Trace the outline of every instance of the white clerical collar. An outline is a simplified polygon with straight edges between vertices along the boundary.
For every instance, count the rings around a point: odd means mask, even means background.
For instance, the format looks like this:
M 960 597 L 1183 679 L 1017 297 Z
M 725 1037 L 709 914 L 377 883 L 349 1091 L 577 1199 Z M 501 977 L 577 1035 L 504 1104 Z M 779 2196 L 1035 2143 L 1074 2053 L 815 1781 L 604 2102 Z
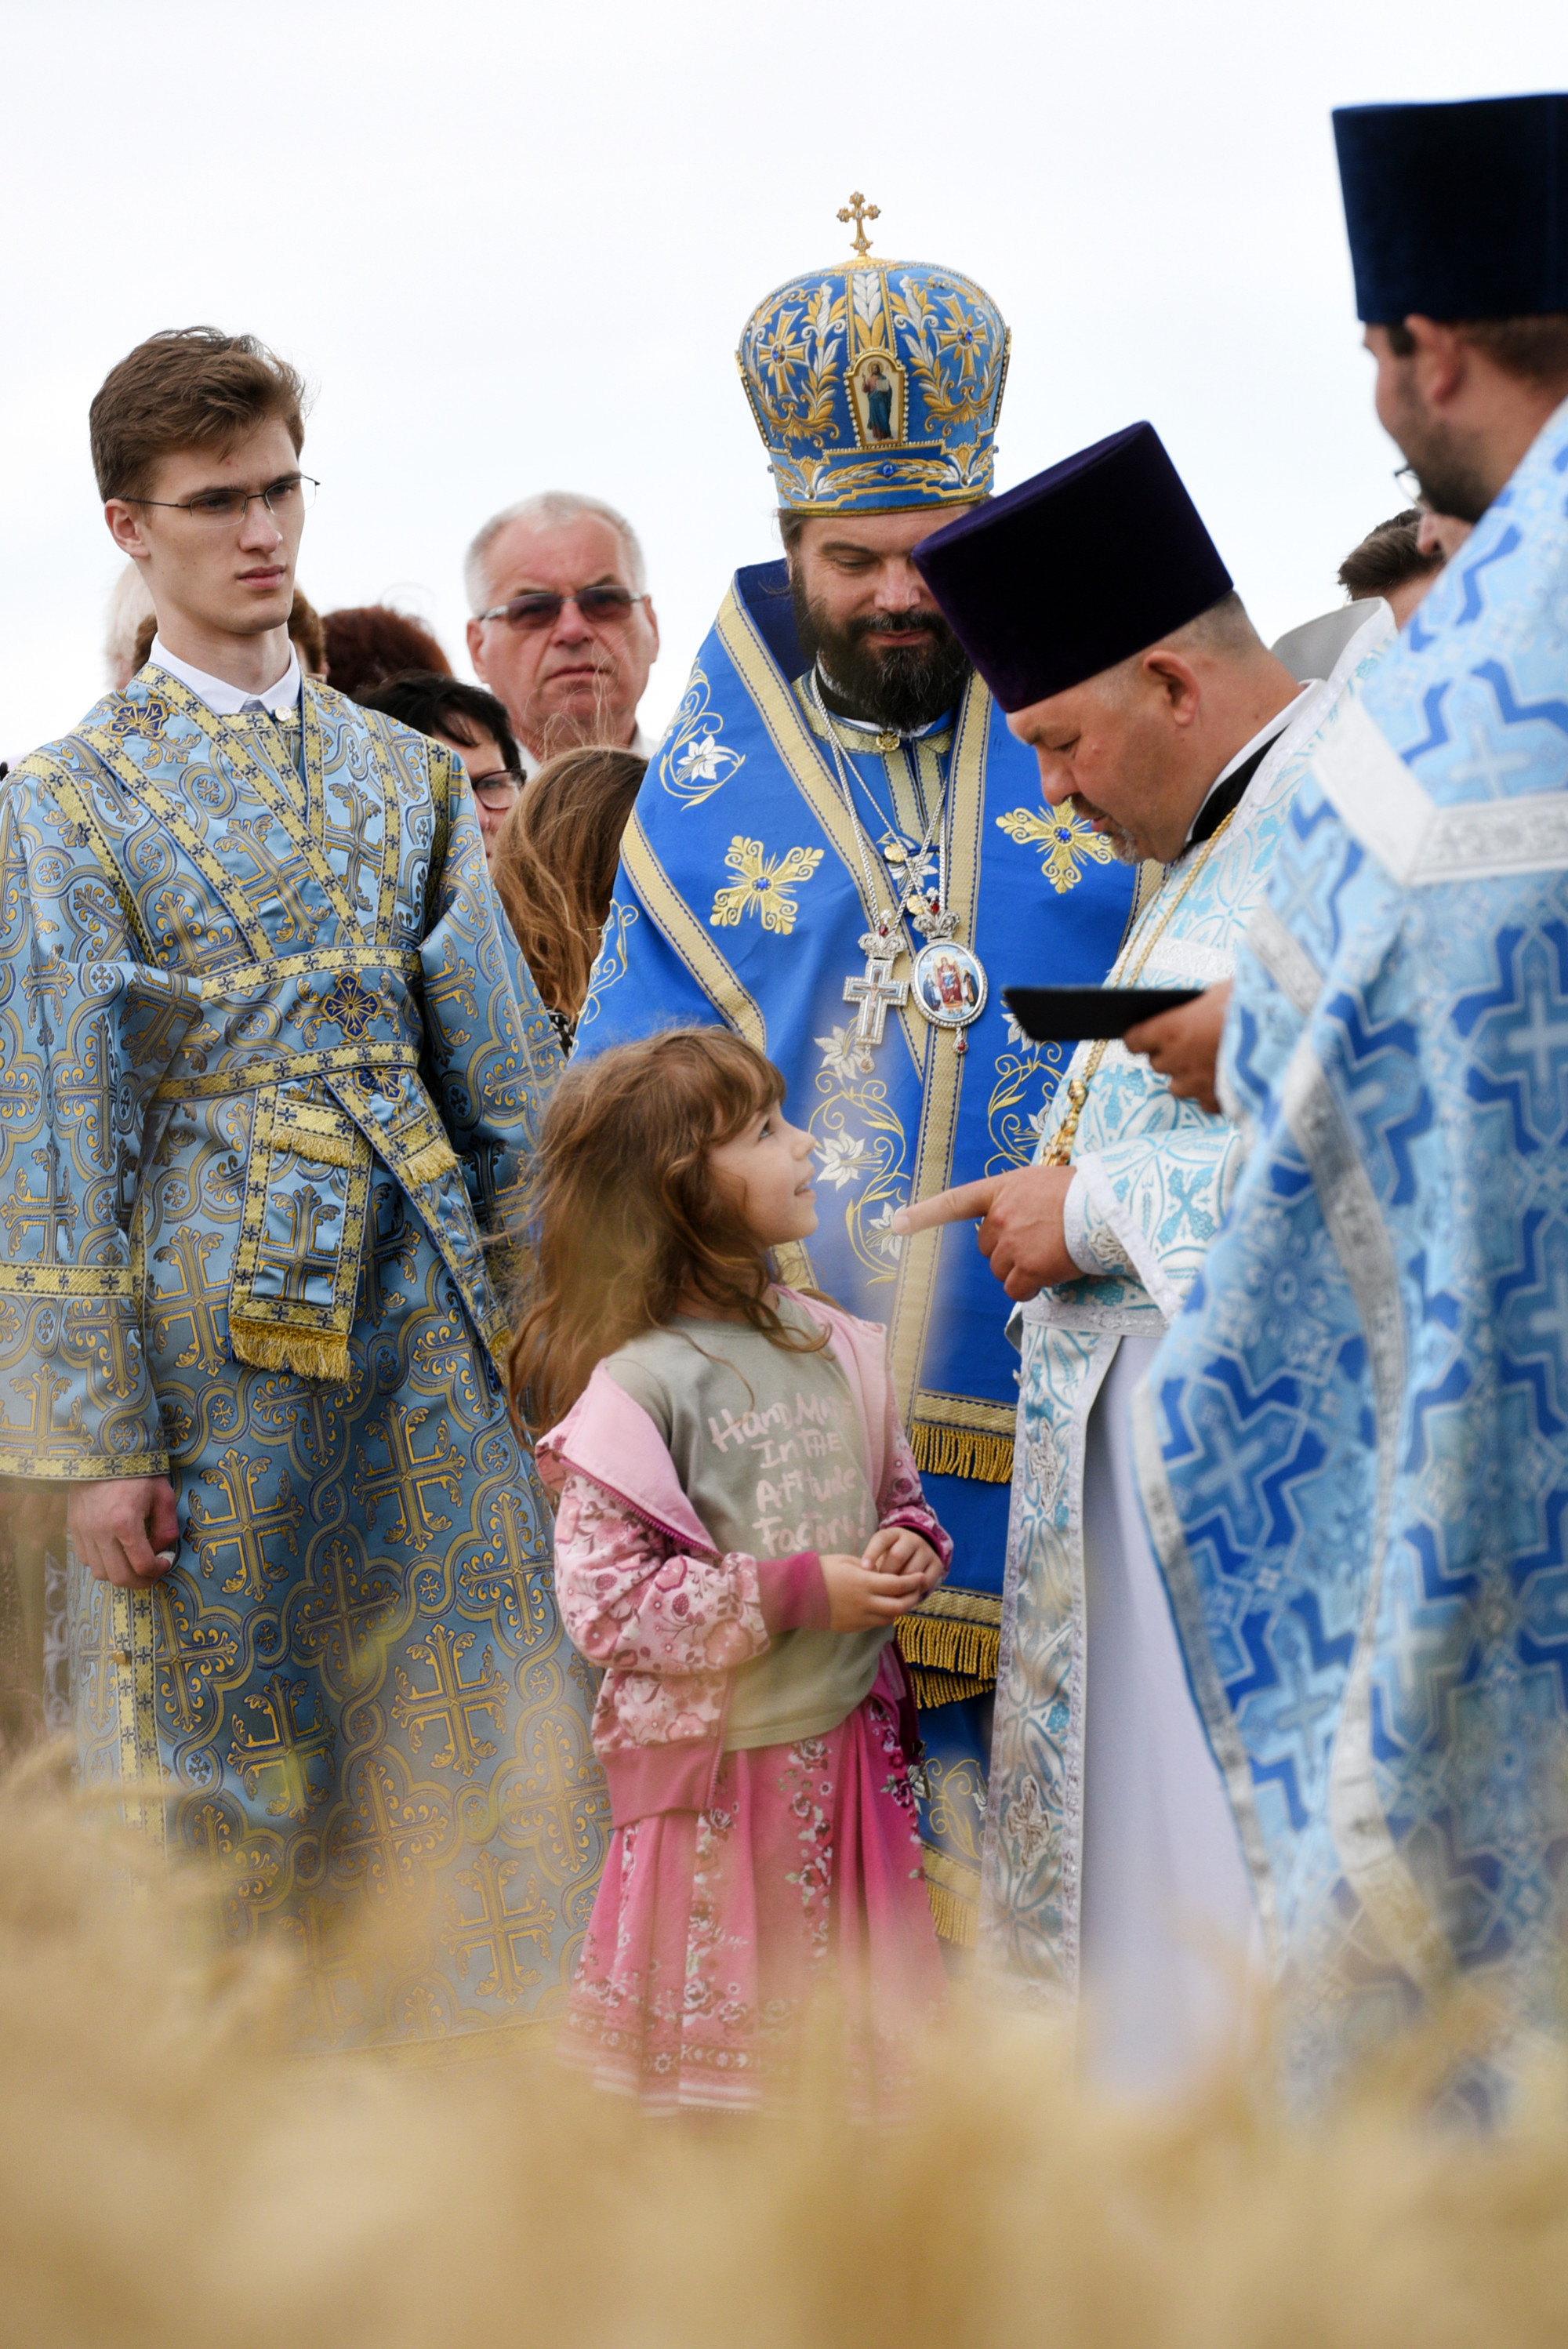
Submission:
M 1240 768 L 1262 750 L 1269 746 L 1287 730 L 1304 701 L 1317 689 L 1319 681 L 1310 680 L 1301 686 L 1296 696 L 1282 709 L 1275 712 L 1233 756 L 1216 778 L 1194 813 L 1184 846 L 1190 844 L 1193 834 L 1211 799 Z
M 289 665 L 280 678 L 257 695 L 199 669 L 173 656 L 155 635 L 149 656 L 150 662 L 166 670 L 205 702 L 215 716 L 227 716 L 259 708 L 274 716 L 298 708 L 302 688 L 302 675 L 296 651 L 291 641 Z
M 954 714 L 950 710 L 924 726 L 913 729 L 900 729 L 850 716 L 834 707 L 830 713 L 834 724 L 870 735 L 896 735 L 900 741 L 913 741 L 952 729 Z M 820 660 L 816 668 L 821 686 L 840 699 L 845 698 L 842 690 L 833 681 Z

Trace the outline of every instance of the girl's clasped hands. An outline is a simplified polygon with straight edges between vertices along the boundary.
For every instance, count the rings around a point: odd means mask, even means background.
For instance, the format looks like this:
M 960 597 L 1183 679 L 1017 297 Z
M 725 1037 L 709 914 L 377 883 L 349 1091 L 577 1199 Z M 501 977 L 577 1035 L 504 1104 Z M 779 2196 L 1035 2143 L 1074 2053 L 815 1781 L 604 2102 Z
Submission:
M 830 1553 L 819 1556 L 828 1594 L 830 1628 L 836 1632 L 866 1630 L 893 1621 L 940 1585 L 946 1570 L 933 1547 L 911 1529 L 884 1525 L 872 1535 L 862 1556 Z

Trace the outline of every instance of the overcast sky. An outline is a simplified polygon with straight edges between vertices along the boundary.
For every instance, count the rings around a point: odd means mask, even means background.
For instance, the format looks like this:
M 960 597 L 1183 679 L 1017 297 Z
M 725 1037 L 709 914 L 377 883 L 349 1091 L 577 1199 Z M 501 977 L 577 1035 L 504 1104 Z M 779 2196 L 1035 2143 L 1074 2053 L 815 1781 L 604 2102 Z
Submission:
M 88 464 L 86 409 L 107 368 L 150 330 L 202 321 L 256 332 L 303 367 L 316 390 L 305 455 L 325 486 L 306 528 L 300 582 L 319 608 L 386 598 L 432 623 L 463 675 L 461 550 L 490 511 L 533 490 L 562 486 L 603 495 L 631 514 L 645 543 L 665 647 L 643 713 L 662 726 L 733 568 L 775 552 L 769 474 L 731 357 L 748 310 L 779 280 L 847 252 L 835 212 L 855 187 L 880 204 L 879 251 L 956 266 L 988 288 L 1013 328 L 1013 358 L 999 435 L 999 487 L 1140 416 L 1158 425 L 1266 636 L 1330 606 L 1343 554 L 1398 502 L 1356 326 L 1328 118 L 1334 103 L 1568 87 L 1568 5 L 1550 0 L 1324 0 L 1305 10 L 1266 0 L 971 0 L 796 1 L 785 10 L 677 0 L 448 0 L 438 8 L 396 0 L 5 0 L 0 22 L 8 132 L 2 196 L 0 753 L 13 756 L 71 725 L 102 687 L 103 607 L 118 570 Z

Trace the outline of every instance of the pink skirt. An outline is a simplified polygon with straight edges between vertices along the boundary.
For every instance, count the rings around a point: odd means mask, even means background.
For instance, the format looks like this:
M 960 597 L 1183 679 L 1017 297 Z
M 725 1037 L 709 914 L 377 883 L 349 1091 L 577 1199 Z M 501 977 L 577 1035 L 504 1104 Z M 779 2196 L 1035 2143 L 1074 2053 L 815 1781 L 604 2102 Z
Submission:
M 796 2076 L 808 2011 L 821 1991 L 833 1992 L 847 2103 L 868 2114 L 897 2107 L 908 2074 L 912 2040 L 935 2019 L 944 2002 L 944 1975 L 927 1902 L 914 1801 L 899 1738 L 895 1682 L 885 1660 L 871 1695 L 830 1733 L 724 1756 L 711 1808 L 653 1815 L 614 1831 L 572 1993 L 561 2051 L 605 2089 L 639 2097 L 645 2110 L 755 2109 L 787 2094 Z

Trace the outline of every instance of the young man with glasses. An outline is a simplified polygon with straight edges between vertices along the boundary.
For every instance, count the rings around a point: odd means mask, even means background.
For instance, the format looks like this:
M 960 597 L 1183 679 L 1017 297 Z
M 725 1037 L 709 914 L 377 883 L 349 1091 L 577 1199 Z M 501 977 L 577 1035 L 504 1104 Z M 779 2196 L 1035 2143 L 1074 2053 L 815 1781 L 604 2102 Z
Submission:
M 624 749 L 646 759 L 654 748 L 640 730 L 636 713 L 659 649 L 659 634 L 637 538 L 622 515 L 599 501 L 563 492 L 546 492 L 497 513 L 479 532 L 465 556 L 465 582 L 471 608 L 467 644 L 476 674 L 505 705 L 523 754 L 525 775 L 564 750 L 592 745 Z
M 0 1471 L 67 1485 L 73 1686 L 84 1775 L 123 1784 L 128 1812 L 158 1843 L 211 1857 L 234 1938 L 280 1928 L 305 1956 L 321 2040 L 369 2044 L 518 2023 L 555 2000 L 599 1861 L 602 1803 L 581 1677 L 565 1655 L 548 1576 L 548 1514 L 510 1428 L 500 1371 L 507 1337 L 480 1237 L 524 1164 L 555 1048 L 531 985 L 502 949 L 464 771 L 446 748 L 302 676 L 286 632 L 305 504 L 300 378 L 253 339 L 201 329 L 154 336 L 112 371 L 92 406 L 92 451 L 111 534 L 146 575 L 159 621 L 151 661 L 0 786 L 1 952 L 8 963 L 0 1168 L 11 1240 L 0 1270 Z M 342 1946 L 345 1914 L 366 1893 L 405 1909 L 395 1976 L 357 1962 Z

